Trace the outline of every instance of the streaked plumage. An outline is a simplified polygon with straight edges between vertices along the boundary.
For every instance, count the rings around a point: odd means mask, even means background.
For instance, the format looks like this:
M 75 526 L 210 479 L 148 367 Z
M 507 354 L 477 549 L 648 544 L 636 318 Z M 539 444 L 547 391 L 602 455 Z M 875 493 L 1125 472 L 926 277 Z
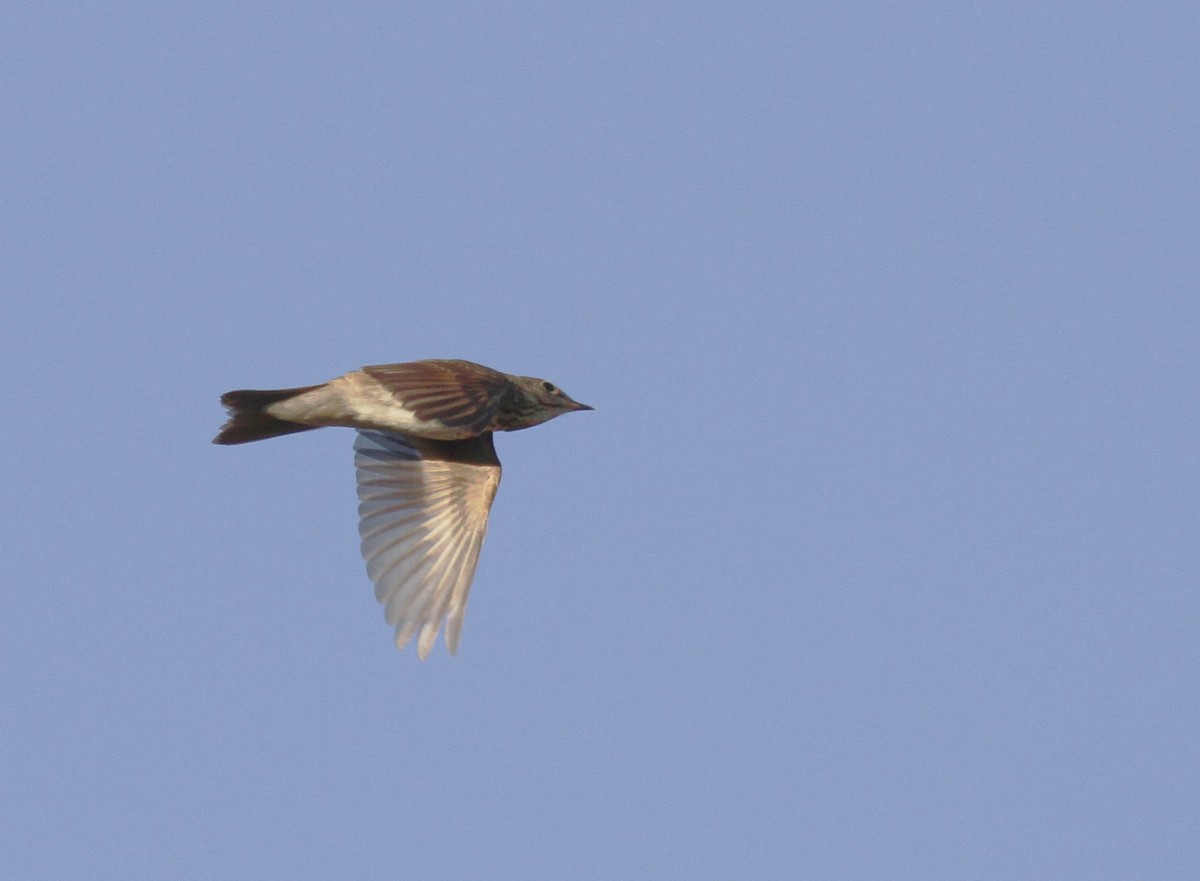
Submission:
M 448 650 L 457 651 L 468 595 L 501 472 L 492 433 L 532 427 L 565 412 L 593 409 L 574 401 L 546 380 L 503 373 L 462 360 L 427 360 L 398 364 L 366 367 L 320 385 L 280 390 L 238 390 L 221 396 L 231 416 L 213 443 L 238 444 L 325 426 L 345 426 L 359 429 L 355 444 L 362 552 L 389 625 L 394 626 L 399 649 L 417 635 L 419 656 L 426 659 L 444 621 Z

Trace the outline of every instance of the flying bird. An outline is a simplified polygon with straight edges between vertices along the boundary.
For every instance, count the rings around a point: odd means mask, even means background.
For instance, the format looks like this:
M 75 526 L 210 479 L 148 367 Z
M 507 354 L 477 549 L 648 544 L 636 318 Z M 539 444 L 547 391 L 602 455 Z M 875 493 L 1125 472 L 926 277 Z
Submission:
M 526 429 L 568 412 L 594 409 L 575 400 L 544 379 L 506 374 L 466 360 L 425 360 L 365 367 L 319 385 L 276 390 L 235 390 L 220 397 L 230 416 L 213 442 L 225 445 L 240 444 L 328 426 L 357 428 L 355 452 L 362 552 L 377 595 L 400 650 L 416 635 L 419 658 L 427 658 L 445 621 L 445 642 L 452 655 L 458 648 L 469 592 L 501 471 L 493 442 L 493 432 Z

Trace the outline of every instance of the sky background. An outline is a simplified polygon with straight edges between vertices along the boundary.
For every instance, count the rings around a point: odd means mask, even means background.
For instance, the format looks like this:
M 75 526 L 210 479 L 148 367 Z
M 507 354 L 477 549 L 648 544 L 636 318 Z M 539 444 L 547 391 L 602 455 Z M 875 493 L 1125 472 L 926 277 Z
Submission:
M 1200 10 L 1193 3 L 338 3 L 16 3 L 0 10 L 1 365 L 7 384 L 0 430 L 4 614 L 0 615 L 0 876 L 17 879 L 1107 879 L 1200 877 L 1200 412 L 1200 171 Z M 225 389 L 314 384 L 362 365 L 454 356 L 549 379 L 597 409 L 496 440 L 505 469 L 457 658 L 397 653 L 359 558 L 351 431 L 330 429 L 237 448 L 211 446 Z

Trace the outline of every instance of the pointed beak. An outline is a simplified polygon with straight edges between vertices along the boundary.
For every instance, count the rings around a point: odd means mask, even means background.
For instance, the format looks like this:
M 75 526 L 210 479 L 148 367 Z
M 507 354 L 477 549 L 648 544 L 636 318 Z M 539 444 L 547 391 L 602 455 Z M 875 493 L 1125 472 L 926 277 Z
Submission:
M 573 409 L 577 411 L 591 411 L 595 409 L 595 408 L 589 405 L 578 402 L 572 401 Z

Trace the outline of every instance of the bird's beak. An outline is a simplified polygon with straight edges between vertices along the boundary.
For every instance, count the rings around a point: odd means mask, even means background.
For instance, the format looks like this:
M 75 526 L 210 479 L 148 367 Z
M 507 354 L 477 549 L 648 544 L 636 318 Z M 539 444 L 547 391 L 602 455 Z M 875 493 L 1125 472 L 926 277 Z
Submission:
M 574 401 L 572 401 L 573 406 L 574 410 L 579 411 L 591 411 L 595 409 L 595 408 L 589 405 Z

